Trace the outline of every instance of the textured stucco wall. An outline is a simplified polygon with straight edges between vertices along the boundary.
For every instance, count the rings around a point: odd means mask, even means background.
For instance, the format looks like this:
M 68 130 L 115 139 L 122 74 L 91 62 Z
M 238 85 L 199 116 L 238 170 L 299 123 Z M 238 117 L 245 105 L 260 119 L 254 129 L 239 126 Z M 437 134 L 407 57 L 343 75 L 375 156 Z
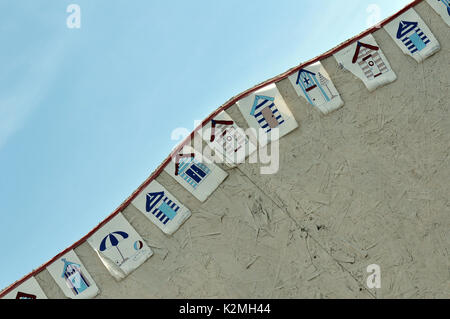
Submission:
M 259 165 L 244 163 L 233 169 L 222 166 L 230 175 L 205 203 L 201 203 L 164 172 L 156 179 L 192 211 L 192 217 L 171 237 L 165 235 L 132 206 L 124 210 L 124 215 L 156 253 L 143 265 L 121 282 L 115 282 L 87 242 L 74 249 L 102 291 L 97 298 L 203 298 L 207 297 L 240 298 L 365 298 L 450 297 L 449 237 L 450 221 L 450 156 L 449 72 L 450 62 L 450 33 L 448 27 L 425 1 L 414 7 L 429 26 L 441 44 L 441 50 L 421 64 L 404 55 L 383 28 L 373 34 L 398 77 L 396 82 L 370 93 L 360 80 L 347 71 L 338 69 L 333 56 L 322 61 L 345 102 L 343 108 L 325 117 L 297 96 L 287 78 L 276 84 L 301 127 L 280 140 L 280 170 L 277 175 L 259 175 Z M 373 263 L 381 265 L 383 287 L 379 290 L 366 288 L 366 267 Z M 38 274 L 36 278 L 49 298 L 65 298 L 46 270 Z M 227 111 L 242 128 L 248 127 L 235 104 Z

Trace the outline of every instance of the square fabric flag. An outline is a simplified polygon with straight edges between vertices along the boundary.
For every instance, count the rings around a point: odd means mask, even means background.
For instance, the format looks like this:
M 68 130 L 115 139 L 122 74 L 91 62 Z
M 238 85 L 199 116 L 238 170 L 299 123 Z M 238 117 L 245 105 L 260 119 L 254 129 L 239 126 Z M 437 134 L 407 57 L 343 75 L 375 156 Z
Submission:
M 271 84 L 255 92 L 250 94 L 237 102 L 239 109 L 251 128 L 253 128 L 258 132 L 257 136 L 261 146 L 265 146 L 266 143 L 277 138 L 272 137 L 272 131 L 277 130 L 279 131 L 278 139 L 285 135 L 286 135 L 298 127 L 298 124 L 277 88 L 275 84 Z M 260 136 L 260 132 L 266 136 Z
M 379 87 L 395 81 L 397 77 L 395 73 L 392 69 L 387 59 L 378 45 L 373 36 L 371 34 L 350 45 L 333 55 L 338 63 L 351 72 L 357 77 L 363 81 L 369 91 L 373 91 Z
M 295 90 L 299 96 L 303 96 L 310 104 L 318 108 L 322 113 L 326 114 L 335 110 L 343 106 L 344 104 L 338 92 L 325 69 L 320 62 L 318 62 L 300 70 L 289 77 L 289 79 Z
M 421 62 L 441 49 L 439 43 L 423 20 L 419 16 L 414 9 L 410 9 L 384 26 L 385 29 L 404 53 L 414 58 L 417 62 Z
M 195 197 L 203 203 L 217 188 L 225 179 L 229 174 L 210 161 L 205 158 L 199 153 L 190 147 L 186 147 L 178 154 L 173 158 L 163 170 L 172 177 Z
M 230 167 L 235 167 L 236 164 L 243 163 L 247 157 L 257 150 L 257 146 L 248 137 L 243 129 L 239 127 L 225 111 L 223 111 L 216 116 L 199 131 L 202 138 L 215 153 L 216 154 L 216 158 L 225 163 Z
M 66 297 L 74 299 L 87 299 L 95 297 L 100 292 L 94 281 L 74 251 L 71 250 L 46 268 Z
M 450 26 L 450 0 L 427 0 L 428 4 L 439 14 L 446 23 Z
M 191 216 L 191 212 L 184 206 L 160 184 L 155 179 L 143 190 L 139 194 L 132 202 L 132 204 L 165 233 L 171 235 Z
M 97 253 L 105 266 L 114 278 L 121 280 L 145 262 L 153 253 L 141 237 L 120 212 L 96 232 L 87 241 Z
M 12 290 L 1 299 L 48 299 L 44 292 L 37 281 L 34 277 L 31 277 L 25 281 L 17 287 Z

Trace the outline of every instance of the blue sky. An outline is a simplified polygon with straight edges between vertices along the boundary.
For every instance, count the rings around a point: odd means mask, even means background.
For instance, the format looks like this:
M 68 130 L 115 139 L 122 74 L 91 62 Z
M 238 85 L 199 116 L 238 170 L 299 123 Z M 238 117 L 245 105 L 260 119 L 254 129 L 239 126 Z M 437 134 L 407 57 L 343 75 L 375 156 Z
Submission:
M 189 1 L 107 0 L 5 0 L 0 3 L 0 199 L 0 289 L 19 279 L 82 237 L 119 206 L 151 173 L 169 153 L 177 141 L 171 141 L 171 132 L 180 126 L 193 130 L 194 120 L 201 120 L 233 96 L 300 63 L 316 56 L 369 27 L 372 17 L 385 18 L 405 6 L 410 0 L 327 0 L 317 1 L 295 0 L 226 0 L 221 1 L 199 0 Z M 81 7 L 81 29 L 69 29 L 66 25 L 66 8 L 73 2 Z M 380 12 L 367 10 L 371 4 L 377 4 Z

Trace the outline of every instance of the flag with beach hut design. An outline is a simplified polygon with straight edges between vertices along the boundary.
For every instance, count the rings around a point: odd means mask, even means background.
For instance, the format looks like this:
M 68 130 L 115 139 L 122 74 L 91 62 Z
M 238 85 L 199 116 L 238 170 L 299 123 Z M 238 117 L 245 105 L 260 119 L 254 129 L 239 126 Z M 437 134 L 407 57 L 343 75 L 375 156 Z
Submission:
M 383 53 L 380 47 L 373 36 L 370 34 L 357 41 L 334 54 L 336 61 L 346 69 L 353 73 L 357 77 L 362 80 L 369 91 L 373 91 L 379 87 L 393 82 L 398 78 L 392 69 L 386 57 Z
M 119 213 L 104 225 L 89 238 L 88 242 L 97 253 L 105 266 L 114 278 L 120 280 L 124 278 L 144 263 L 153 253 L 150 248 L 136 231 L 129 223 L 121 213 Z
M 261 146 L 265 146 L 269 141 L 283 137 L 298 127 L 298 124 L 275 84 L 270 84 L 259 90 L 248 95 L 237 102 L 238 107 L 243 116 L 246 120 L 250 128 L 256 129 L 257 134 L 257 138 Z M 278 134 L 272 135 L 274 130 L 276 129 Z M 260 132 L 265 136 L 261 136 Z
M 65 296 L 72 299 L 86 299 L 95 297 L 100 292 L 94 281 L 84 266 L 79 258 L 73 250 L 71 250 L 46 267 L 48 271 L 57 284 L 61 289 Z
M 203 202 L 212 194 L 225 179 L 229 175 L 227 173 L 201 154 L 189 146 L 186 146 L 175 155 L 164 169 L 164 171 L 168 174 L 200 201 Z
M 173 234 L 191 215 L 191 212 L 183 205 L 159 183 L 155 179 L 149 185 L 142 190 L 132 202 L 133 207 L 134 206 L 159 228 L 165 233 L 169 235 Z
M 3 295 L 2 299 L 22 299 L 20 300 L 27 299 L 48 299 L 46 295 L 35 278 L 32 276 L 19 285 L 4 296 Z
M 338 92 L 330 78 L 330 77 L 320 62 L 318 62 L 301 69 L 297 72 L 288 77 L 295 90 L 299 96 L 303 96 L 308 102 L 310 104 L 319 109 L 322 113 L 326 114 L 335 110 L 343 106 L 344 104 Z
M 404 53 L 414 58 L 419 63 L 423 61 L 435 53 L 440 50 L 440 44 L 431 31 L 415 10 L 411 8 L 407 11 L 384 26 L 384 28 Z
M 440 15 L 445 22 L 446 24 L 450 26 L 450 0 L 427 0 L 428 4 Z
M 197 132 L 208 145 L 206 149 L 215 151 L 210 153 L 214 153 L 214 158 L 226 164 L 230 167 L 235 167 L 236 164 L 243 163 L 247 157 L 257 150 L 257 142 L 250 139 L 249 138 L 244 130 L 238 126 L 232 118 L 224 111 L 223 111 L 217 115 L 200 130 Z

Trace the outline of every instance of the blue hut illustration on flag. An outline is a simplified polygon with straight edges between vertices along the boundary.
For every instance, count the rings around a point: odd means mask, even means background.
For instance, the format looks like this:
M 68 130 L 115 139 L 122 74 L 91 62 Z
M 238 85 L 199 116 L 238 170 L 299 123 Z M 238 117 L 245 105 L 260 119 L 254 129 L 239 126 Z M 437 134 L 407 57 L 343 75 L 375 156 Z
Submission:
M 308 102 L 314 106 L 321 105 L 329 101 L 335 97 L 327 85 L 329 81 L 319 72 L 318 76 L 320 77 L 320 80 L 317 79 L 317 74 L 313 72 L 309 71 L 305 69 L 301 69 L 298 73 L 296 84 L 300 86 Z M 325 87 L 329 93 L 326 94 Z
M 199 162 L 192 157 L 182 157 L 178 163 L 178 169 L 176 175 L 180 176 L 190 185 L 195 189 L 196 189 L 201 182 L 210 174 L 211 170 L 204 164 Z
M 274 102 L 275 98 L 261 95 L 256 95 L 253 106 L 251 110 L 250 115 L 254 116 L 263 130 L 264 128 L 268 134 L 272 129 L 277 127 L 285 122 L 282 116 L 278 110 Z
M 176 203 L 171 200 L 165 195 L 164 191 L 160 192 L 148 193 L 146 196 L 146 211 L 150 213 L 156 217 L 162 224 L 166 225 L 170 221 L 174 219 L 177 213 L 180 208 Z
M 83 274 L 81 270 L 81 265 L 68 261 L 64 257 L 62 260 L 64 263 L 62 275 L 61 277 L 65 279 L 67 285 L 72 291 L 76 295 L 77 295 L 89 288 L 90 284 L 86 277 Z
M 400 39 L 410 52 L 412 54 L 422 50 L 431 42 L 427 35 L 422 31 L 418 25 L 418 22 L 405 21 L 401 21 L 396 35 L 397 39 Z
M 442 3 L 446 6 L 447 10 L 447 11 L 450 17 L 450 0 L 437 0 L 437 1 Z

